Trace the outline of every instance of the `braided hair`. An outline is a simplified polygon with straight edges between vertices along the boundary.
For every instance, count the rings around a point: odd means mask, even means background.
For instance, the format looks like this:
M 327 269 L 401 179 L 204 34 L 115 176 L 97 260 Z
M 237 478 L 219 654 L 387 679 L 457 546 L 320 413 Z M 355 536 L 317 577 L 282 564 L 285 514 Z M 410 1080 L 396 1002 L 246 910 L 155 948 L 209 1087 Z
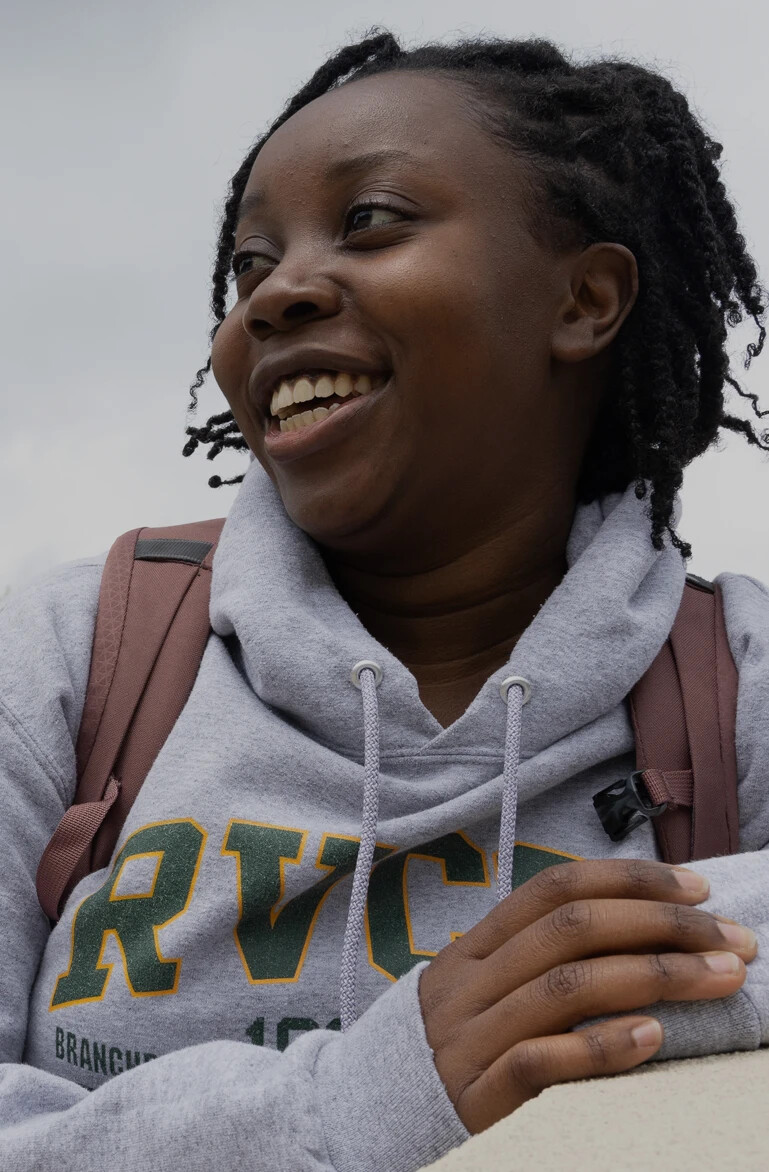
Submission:
M 764 347 L 766 299 L 715 163 L 724 149 L 704 132 L 684 97 L 662 76 L 635 63 L 611 58 L 575 65 L 548 40 L 464 39 L 453 45 L 428 44 L 404 51 L 393 35 L 373 28 L 365 39 L 341 49 L 318 69 L 249 152 L 231 180 L 221 219 L 210 304 L 214 319 L 211 342 L 224 319 L 237 212 L 254 161 L 270 135 L 300 109 L 333 88 L 380 73 L 411 69 L 446 76 L 468 88 L 473 99 L 469 111 L 488 135 L 528 160 L 541 196 L 529 208 L 532 235 L 546 247 L 584 246 L 606 240 L 624 244 L 636 257 L 640 276 L 638 298 L 611 345 L 611 393 L 604 397 L 586 452 L 576 490 L 583 503 L 634 483 L 637 497 L 644 500 L 650 486 L 649 514 L 653 547 L 662 550 L 665 530 L 685 560 L 692 550 L 670 527 L 675 495 L 682 485 L 684 468 L 717 440 L 721 428 L 741 434 L 752 445 L 769 451 L 769 429 L 757 433 L 751 423 L 728 413 L 723 402 L 725 382 L 750 403 L 758 420 L 769 414 L 759 409 L 757 396 L 742 389 L 729 372 L 726 325 L 737 326 L 746 312 L 759 329 L 758 340 L 748 345 L 745 369 Z M 209 460 L 226 448 L 249 449 L 230 411 L 211 417 L 203 428 L 188 427 L 183 455 L 189 456 L 200 443 L 210 445 Z M 211 367 L 211 356 L 190 388 L 192 412 L 197 408 L 197 391 Z M 242 482 L 243 475 L 228 481 L 211 476 L 210 487 Z

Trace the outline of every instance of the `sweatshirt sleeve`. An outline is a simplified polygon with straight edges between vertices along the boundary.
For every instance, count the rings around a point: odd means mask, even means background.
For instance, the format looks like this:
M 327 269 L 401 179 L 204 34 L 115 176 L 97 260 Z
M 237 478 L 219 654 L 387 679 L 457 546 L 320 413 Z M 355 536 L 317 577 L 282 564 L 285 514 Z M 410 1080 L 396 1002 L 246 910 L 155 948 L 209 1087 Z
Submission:
M 137 1172 L 162 1169 L 207 1172 L 214 1167 L 266 1169 L 277 1172 L 416 1172 L 468 1138 L 436 1071 L 419 1010 L 418 984 L 423 962 L 378 998 L 347 1033 L 318 1029 L 299 1038 L 282 1053 L 238 1042 L 218 1041 L 185 1048 L 128 1071 L 91 1093 L 56 1076 L 13 1062 L 0 1067 L 0 1164 L 5 1172 L 33 1172 L 42 1167 L 55 1167 L 60 1172 L 100 1172 L 114 1165 L 118 1151 L 121 1163 Z
M 740 828 L 740 854 L 692 862 L 689 867 L 708 878 L 711 886 L 709 900 L 697 905 L 700 909 L 730 917 L 753 929 L 758 937 L 758 954 L 747 966 L 747 979 L 736 995 L 713 1001 L 656 1003 L 647 1010 L 660 1021 L 665 1032 L 664 1043 L 652 1061 L 753 1049 L 769 1044 L 769 589 L 757 580 L 743 575 L 723 574 L 716 579 L 722 588 L 728 639 L 739 674 L 736 734 Z
M 73 797 L 76 783 L 75 743 L 84 701 L 103 558 L 66 565 L 7 601 L 0 609 L 0 825 L 3 837 L 0 866 L 0 1165 L 4 1172 L 37 1172 L 38 1168 L 92 1172 L 122 1164 L 138 1172 L 160 1169 L 207 1172 L 214 1167 L 264 1168 L 274 1172 L 412 1172 L 469 1138 L 437 1073 L 424 1030 L 418 996 L 421 963 L 374 1002 L 347 1033 L 319 1029 L 297 1039 L 282 1053 L 242 1042 L 216 1041 L 183 1048 L 125 1072 L 93 1091 L 23 1062 L 30 991 L 51 929 L 36 900 L 35 873 L 42 850 Z M 45 728 L 45 738 L 29 735 Z

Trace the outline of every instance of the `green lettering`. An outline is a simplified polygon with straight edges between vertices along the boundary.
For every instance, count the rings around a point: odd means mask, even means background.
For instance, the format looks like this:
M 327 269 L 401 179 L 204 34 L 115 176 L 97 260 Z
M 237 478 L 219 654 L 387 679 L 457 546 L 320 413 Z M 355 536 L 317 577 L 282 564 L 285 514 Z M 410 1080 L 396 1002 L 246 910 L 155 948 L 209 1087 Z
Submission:
M 277 911 L 284 895 L 284 868 L 286 864 L 299 864 L 308 832 L 292 829 L 234 820 L 229 825 L 221 854 L 236 856 L 240 914 L 235 933 L 237 945 L 246 972 L 251 983 L 297 980 L 301 970 L 317 916 L 325 896 L 339 880 L 354 870 L 359 840 L 325 835 L 315 865 L 326 872 L 322 879 L 296 896 Z M 378 846 L 375 860 L 384 856 L 392 848 Z
M 55 1053 L 57 1059 L 63 1060 L 65 1056 L 64 1041 L 64 1030 L 60 1027 L 56 1027 L 55 1036 Z
M 77 1049 L 77 1039 L 75 1034 L 67 1031 L 67 1061 L 72 1064 L 78 1066 Z
M 436 953 L 416 948 L 412 939 L 407 886 L 407 869 L 411 858 L 424 858 L 441 864 L 444 885 L 490 886 L 485 853 L 460 832 L 454 832 L 436 839 L 411 851 L 395 854 L 381 862 L 374 868 L 370 881 L 367 906 L 367 928 L 370 964 L 394 981 L 403 975 L 422 959 Z
M 245 1031 L 246 1035 L 248 1036 L 252 1044 L 261 1046 L 264 1045 L 264 1035 L 265 1019 L 259 1016 Z
M 539 872 L 551 866 L 567 863 L 581 857 L 564 854 L 525 843 L 516 842 L 514 850 L 513 865 L 513 876 L 512 889 L 518 888 Z
M 185 912 L 191 898 L 206 834 L 191 818 L 148 825 L 134 832 L 120 850 L 108 880 L 78 906 L 72 925 L 72 947 L 69 968 L 57 979 L 50 1005 L 50 1009 L 102 999 L 114 967 L 101 960 L 108 936 L 112 933 L 120 948 L 126 982 L 133 996 L 159 995 L 176 992 L 182 960 L 162 957 L 157 939 L 157 931 Z M 134 895 L 117 894 L 122 869 L 130 859 L 148 854 L 158 855 L 158 863 L 151 891 Z
M 154 1059 L 157 1057 L 157 1054 L 144 1052 L 143 1056 L 143 1060 L 145 1063 Z
M 112 1046 L 109 1051 L 109 1063 L 110 1073 L 113 1075 L 123 1072 L 122 1059 L 122 1052 L 119 1048 Z M 116 1060 L 121 1063 L 120 1067 L 116 1066 Z
M 131 1069 L 131 1068 L 139 1065 L 141 1061 L 141 1057 L 140 1052 L 136 1051 L 132 1052 L 128 1049 L 125 1053 L 125 1061 L 126 1069 Z
M 87 1039 L 83 1038 L 80 1045 L 80 1060 L 79 1064 L 81 1068 L 93 1069 L 91 1061 L 89 1044 Z
M 288 1045 L 290 1040 L 290 1032 L 295 1031 L 309 1031 L 319 1028 L 318 1023 L 312 1019 L 308 1018 L 298 1018 L 288 1017 L 281 1020 L 277 1026 L 277 1050 L 284 1051 Z
M 106 1075 L 107 1071 L 106 1044 L 97 1042 L 92 1039 L 92 1047 L 94 1070 L 95 1073 L 102 1073 Z

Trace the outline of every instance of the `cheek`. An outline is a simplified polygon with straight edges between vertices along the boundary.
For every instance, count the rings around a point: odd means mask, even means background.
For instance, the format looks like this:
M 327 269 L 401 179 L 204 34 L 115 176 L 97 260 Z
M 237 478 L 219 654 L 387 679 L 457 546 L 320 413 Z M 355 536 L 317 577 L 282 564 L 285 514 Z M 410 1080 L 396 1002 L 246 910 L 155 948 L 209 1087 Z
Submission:
M 429 422 L 431 436 L 464 432 L 466 427 L 482 426 L 479 412 L 497 414 L 510 399 L 505 392 L 510 384 L 524 384 L 533 377 L 536 348 L 530 298 L 511 295 L 511 282 L 499 278 L 500 261 L 490 262 L 476 247 L 456 247 L 440 255 L 440 262 L 423 268 L 409 284 L 407 309 L 401 301 L 393 318 L 397 335 L 404 343 L 406 365 L 415 397 L 410 412 Z M 469 407 L 477 409 L 468 417 Z
M 242 326 L 242 316 L 239 310 L 235 307 L 222 323 L 214 339 L 211 349 L 211 367 L 214 378 L 232 406 L 236 405 L 242 394 L 248 374 L 247 361 L 249 346 L 249 339 Z
M 482 232 L 474 222 L 460 233 L 453 224 L 433 234 L 425 248 L 410 250 L 400 265 L 393 264 L 371 295 L 377 316 L 391 326 L 394 337 L 403 342 L 407 364 L 418 363 L 421 375 L 451 384 L 473 378 L 477 380 L 508 369 L 511 352 L 524 358 L 540 323 L 525 258 L 508 241 L 500 242 Z
M 222 323 L 214 339 L 211 349 L 211 370 L 216 382 L 226 398 L 239 429 L 252 451 L 257 451 L 262 429 L 251 416 L 246 397 L 248 375 L 252 369 L 249 340 L 243 328 L 241 314 L 235 307 Z

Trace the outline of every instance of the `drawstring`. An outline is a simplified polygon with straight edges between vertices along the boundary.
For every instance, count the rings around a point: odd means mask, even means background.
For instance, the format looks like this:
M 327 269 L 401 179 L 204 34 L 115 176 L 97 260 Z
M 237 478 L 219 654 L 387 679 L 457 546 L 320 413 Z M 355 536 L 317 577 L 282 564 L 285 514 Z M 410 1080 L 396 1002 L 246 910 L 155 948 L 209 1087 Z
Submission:
M 339 988 L 341 1030 L 346 1031 L 356 1020 L 355 992 L 359 944 L 363 926 L 369 879 L 376 842 L 379 798 L 379 720 L 376 691 L 383 675 L 381 667 L 373 661 L 361 661 L 352 668 L 351 680 L 362 692 L 364 723 L 364 793 L 360 843 L 356 863 L 343 945 Z
M 356 1021 L 356 983 L 359 943 L 363 928 L 369 880 L 376 843 L 379 799 L 379 718 L 376 690 L 384 676 L 381 667 L 373 661 L 359 661 L 351 671 L 351 681 L 361 690 L 364 722 L 364 778 L 363 807 L 360 842 L 355 868 L 343 944 L 339 990 L 341 1031 L 347 1031 Z M 518 792 L 517 781 L 520 756 L 522 708 L 530 698 L 531 684 L 522 677 L 507 677 L 500 686 L 500 694 L 508 706 L 503 773 L 503 793 L 498 854 L 498 899 L 502 900 L 511 892 Z
M 503 900 L 512 890 L 513 863 L 518 793 L 518 773 L 520 758 L 522 707 L 530 699 L 531 685 L 524 677 L 506 677 L 500 686 L 500 693 L 507 706 L 507 718 L 503 772 L 503 792 L 498 851 L 498 901 Z

